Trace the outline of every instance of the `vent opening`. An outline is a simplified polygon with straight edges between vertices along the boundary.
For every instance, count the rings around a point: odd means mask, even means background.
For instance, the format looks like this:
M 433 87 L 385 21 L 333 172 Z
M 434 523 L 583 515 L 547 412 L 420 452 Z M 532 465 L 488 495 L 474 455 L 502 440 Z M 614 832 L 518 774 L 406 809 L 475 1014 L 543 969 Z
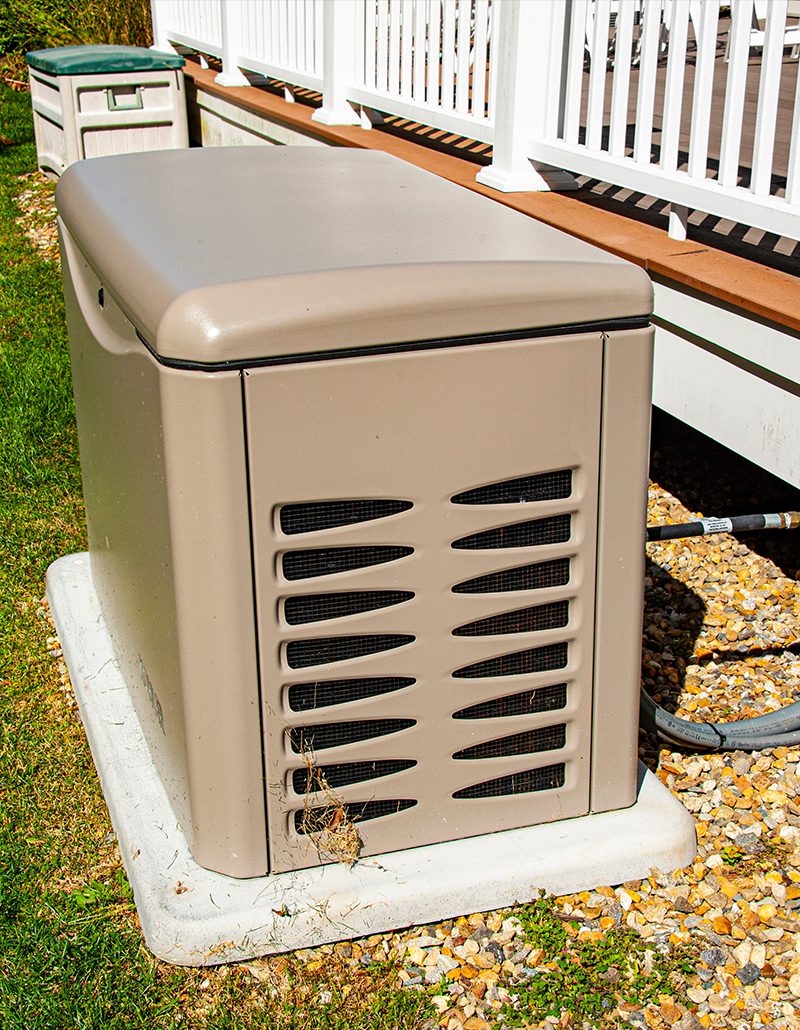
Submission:
M 398 813 L 416 805 L 418 801 L 411 799 L 388 799 L 363 802 L 345 803 L 341 805 L 312 808 L 296 812 L 294 818 L 296 833 L 310 835 L 327 832 L 338 816 L 351 823 L 362 822 Z
M 560 601 L 552 603 L 504 613 L 474 621 L 452 630 L 454 636 L 475 636 L 526 633 L 564 627 L 569 621 L 569 601 Z
M 563 749 L 566 743 L 566 725 L 562 724 L 545 727 L 477 744 L 456 752 L 452 757 L 457 760 L 482 759 L 520 755 Z
M 346 500 L 300 503 L 283 505 L 280 510 L 279 517 L 281 531 L 287 535 L 317 532 L 345 525 L 356 524 L 388 517 L 413 508 L 412 502 L 404 500 L 352 499 Z
M 412 719 L 380 719 L 335 723 L 291 728 L 288 733 L 291 748 L 295 754 L 308 754 L 318 751 L 338 747 L 395 733 L 415 725 L 416 721 Z
M 312 793 L 319 788 L 327 787 L 334 789 L 352 784 L 388 776 L 416 766 L 416 760 L 385 760 L 378 761 L 351 763 L 341 763 L 297 769 L 292 773 L 292 785 L 295 793 L 302 796 Z
M 286 661 L 290 668 L 295 669 L 345 661 L 394 649 L 413 642 L 416 637 L 406 634 L 338 636 L 288 642 L 286 646 Z
M 291 711 L 300 712 L 353 702 L 395 691 L 414 684 L 416 680 L 410 677 L 373 677 L 301 683 L 293 684 L 288 688 L 288 704 Z
M 288 580 L 296 580 L 337 574 L 353 570 L 396 561 L 413 553 L 413 547 L 365 546 L 310 549 L 285 552 L 282 557 L 282 569 L 284 577 Z
M 453 542 L 451 546 L 457 549 L 497 549 L 542 546 L 562 543 L 570 540 L 571 530 L 571 514 L 564 514 L 495 528 L 467 536 Z
M 556 471 L 526 476 L 490 484 L 465 491 L 455 495 L 451 498 L 452 503 L 477 505 L 494 504 L 526 503 L 567 498 L 572 494 L 572 470 L 564 469 Z
M 561 683 L 504 697 L 491 699 L 462 709 L 453 714 L 453 719 L 487 719 L 511 717 L 559 710 L 566 707 L 567 699 L 567 684 Z
M 396 605 L 413 598 L 415 593 L 408 591 L 357 591 L 286 597 L 284 601 L 284 618 L 289 625 L 297 625 L 340 618 Z
M 570 558 L 560 558 L 553 560 L 507 569 L 473 578 L 455 585 L 451 590 L 456 593 L 492 593 L 546 589 L 566 585 L 570 577 Z
M 561 763 L 537 769 L 512 774 L 487 781 L 454 792 L 453 797 L 457 799 L 472 799 L 521 794 L 561 788 L 565 783 L 565 765 Z
M 559 643 L 498 656 L 469 665 L 452 672 L 454 678 L 482 678 L 521 675 L 565 668 L 568 660 L 568 646 L 566 642 Z

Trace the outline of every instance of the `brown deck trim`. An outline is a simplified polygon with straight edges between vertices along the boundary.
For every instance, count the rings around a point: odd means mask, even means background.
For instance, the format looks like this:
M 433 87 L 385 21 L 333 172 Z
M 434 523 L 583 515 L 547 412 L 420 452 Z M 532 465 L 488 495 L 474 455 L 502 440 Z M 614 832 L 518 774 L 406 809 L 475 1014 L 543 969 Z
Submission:
M 292 129 L 332 145 L 384 151 L 633 262 L 657 276 L 708 295 L 794 331 L 800 333 L 800 284 L 795 277 L 736 255 L 688 241 L 675 241 L 661 230 L 615 213 L 594 208 L 569 193 L 525 193 L 505 194 L 477 184 L 475 163 L 439 152 L 386 133 L 347 126 L 326 126 L 312 120 L 312 109 L 299 103 L 290 104 L 268 92 L 251 87 L 221 87 L 214 82 L 216 73 L 188 61 L 184 74 L 207 92 Z

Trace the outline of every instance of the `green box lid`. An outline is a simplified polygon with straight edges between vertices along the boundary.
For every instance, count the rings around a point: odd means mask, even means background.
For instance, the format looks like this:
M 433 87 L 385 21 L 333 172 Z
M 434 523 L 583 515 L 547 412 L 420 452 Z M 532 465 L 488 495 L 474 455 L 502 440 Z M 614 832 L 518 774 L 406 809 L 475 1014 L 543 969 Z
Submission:
M 81 75 L 174 69 L 183 67 L 185 60 L 181 55 L 128 46 L 102 45 L 83 45 L 44 49 L 27 53 L 26 60 L 31 67 L 54 76 Z

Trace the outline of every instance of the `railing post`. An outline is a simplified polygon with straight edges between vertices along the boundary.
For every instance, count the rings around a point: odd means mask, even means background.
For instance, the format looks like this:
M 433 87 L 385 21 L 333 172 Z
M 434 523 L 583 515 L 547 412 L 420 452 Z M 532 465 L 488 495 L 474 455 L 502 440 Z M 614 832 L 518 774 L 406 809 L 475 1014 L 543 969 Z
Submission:
M 323 9 L 323 105 L 313 113 L 312 118 L 324 124 L 332 125 L 343 124 L 360 124 L 360 118 L 347 99 L 347 88 L 353 84 L 355 67 L 356 17 L 358 4 L 357 0 L 326 0 Z
M 166 16 L 169 8 L 169 0 L 151 0 L 150 4 L 153 41 L 150 49 L 162 52 L 174 53 L 175 49 L 169 41 L 167 30 L 168 21 Z
M 532 137 L 545 135 L 548 104 L 559 103 L 560 97 L 560 67 L 564 38 L 556 38 L 556 27 L 563 24 L 565 0 L 538 2 L 531 0 L 503 0 L 494 7 L 500 16 L 492 60 L 497 70 L 495 109 L 495 133 L 492 163 L 477 174 L 477 182 L 504 192 L 561 190 L 577 188 L 575 178 L 563 171 L 529 159 L 529 145 Z
M 238 64 L 241 53 L 242 31 L 242 0 L 220 0 L 220 13 L 222 32 L 222 71 L 215 77 L 215 82 L 224 86 L 249 86 L 249 81 L 242 72 Z

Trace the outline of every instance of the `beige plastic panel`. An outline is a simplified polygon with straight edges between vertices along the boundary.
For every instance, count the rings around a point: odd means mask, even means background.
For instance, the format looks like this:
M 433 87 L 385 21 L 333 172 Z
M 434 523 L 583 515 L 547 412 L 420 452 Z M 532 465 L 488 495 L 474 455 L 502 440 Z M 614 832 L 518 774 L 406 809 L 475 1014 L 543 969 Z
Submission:
M 295 814 L 324 800 L 318 795 L 306 799 L 291 789 L 292 772 L 305 767 L 303 757 L 290 749 L 288 730 L 357 720 L 410 719 L 415 725 L 396 733 L 316 751 L 316 765 L 410 759 L 417 765 L 400 772 L 336 789 L 343 803 L 412 799 L 415 807 L 359 823 L 365 855 L 578 815 L 589 810 L 596 521 L 603 342 L 599 334 L 310 363 L 254 370 L 245 381 L 266 755 L 269 844 L 273 872 L 324 862 L 307 835 L 295 831 Z M 292 536 L 280 532 L 280 505 L 361 497 L 411 501 L 413 508 L 387 518 Z M 285 580 L 280 555 L 297 549 L 367 545 L 412 547 L 413 554 L 391 563 L 303 580 Z M 338 591 L 404 590 L 415 597 L 395 606 L 323 622 L 290 626 L 285 619 L 285 598 Z M 291 642 L 355 634 L 409 634 L 414 641 L 392 651 L 308 668 L 289 668 L 286 649 Z M 573 491 L 568 498 L 506 504 L 453 504 L 452 495 L 489 483 L 561 469 L 573 469 Z M 293 684 L 378 676 L 415 678 L 413 685 L 365 700 L 303 712 L 289 710 L 288 689 Z M 454 550 L 452 542 L 471 533 L 562 513 L 572 516 L 569 540 L 532 547 Z M 558 558 L 569 558 L 570 576 L 567 585 L 519 592 L 453 593 L 454 585 L 480 575 Z M 479 618 L 563 599 L 569 600 L 569 623 L 563 628 L 488 636 L 453 636 L 454 629 Z M 492 657 L 566 641 L 567 666 L 554 670 L 486 678 L 454 678 L 453 671 Z M 468 705 L 565 682 L 565 709 L 489 719 L 453 719 L 453 714 Z M 466 747 L 538 728 L 565 724 L 565 747 L 536 753 L 454 761 L 453 754 Z M 474 799 L 453 799 L 460 788 L 563 763 L 564 785 L 558 789 Z
M 259 359 L 488 333 L 521 331 L 648 315 L 652 309 L 652 285 L 643 270 L 512 210 L 387 155 L 359 150 L 289 146 L 209 148 L 138 155 L 76 165 L 59 185 L 58 200 L 62 217 L 91 264 L 102 271 L 111 292 L 153 349 L 165 358 L 206 363 Z
M 267 872 L 264 805 L 241 384 L 238 373 L 202 374 L 165 369 L 154 361 L 108 293 L 101 308 L 97 294 L 102 285 L 62 228 L 64 279 L 93 579 L 151 752 L 181 825 L 199 864 L 237 877 Z

